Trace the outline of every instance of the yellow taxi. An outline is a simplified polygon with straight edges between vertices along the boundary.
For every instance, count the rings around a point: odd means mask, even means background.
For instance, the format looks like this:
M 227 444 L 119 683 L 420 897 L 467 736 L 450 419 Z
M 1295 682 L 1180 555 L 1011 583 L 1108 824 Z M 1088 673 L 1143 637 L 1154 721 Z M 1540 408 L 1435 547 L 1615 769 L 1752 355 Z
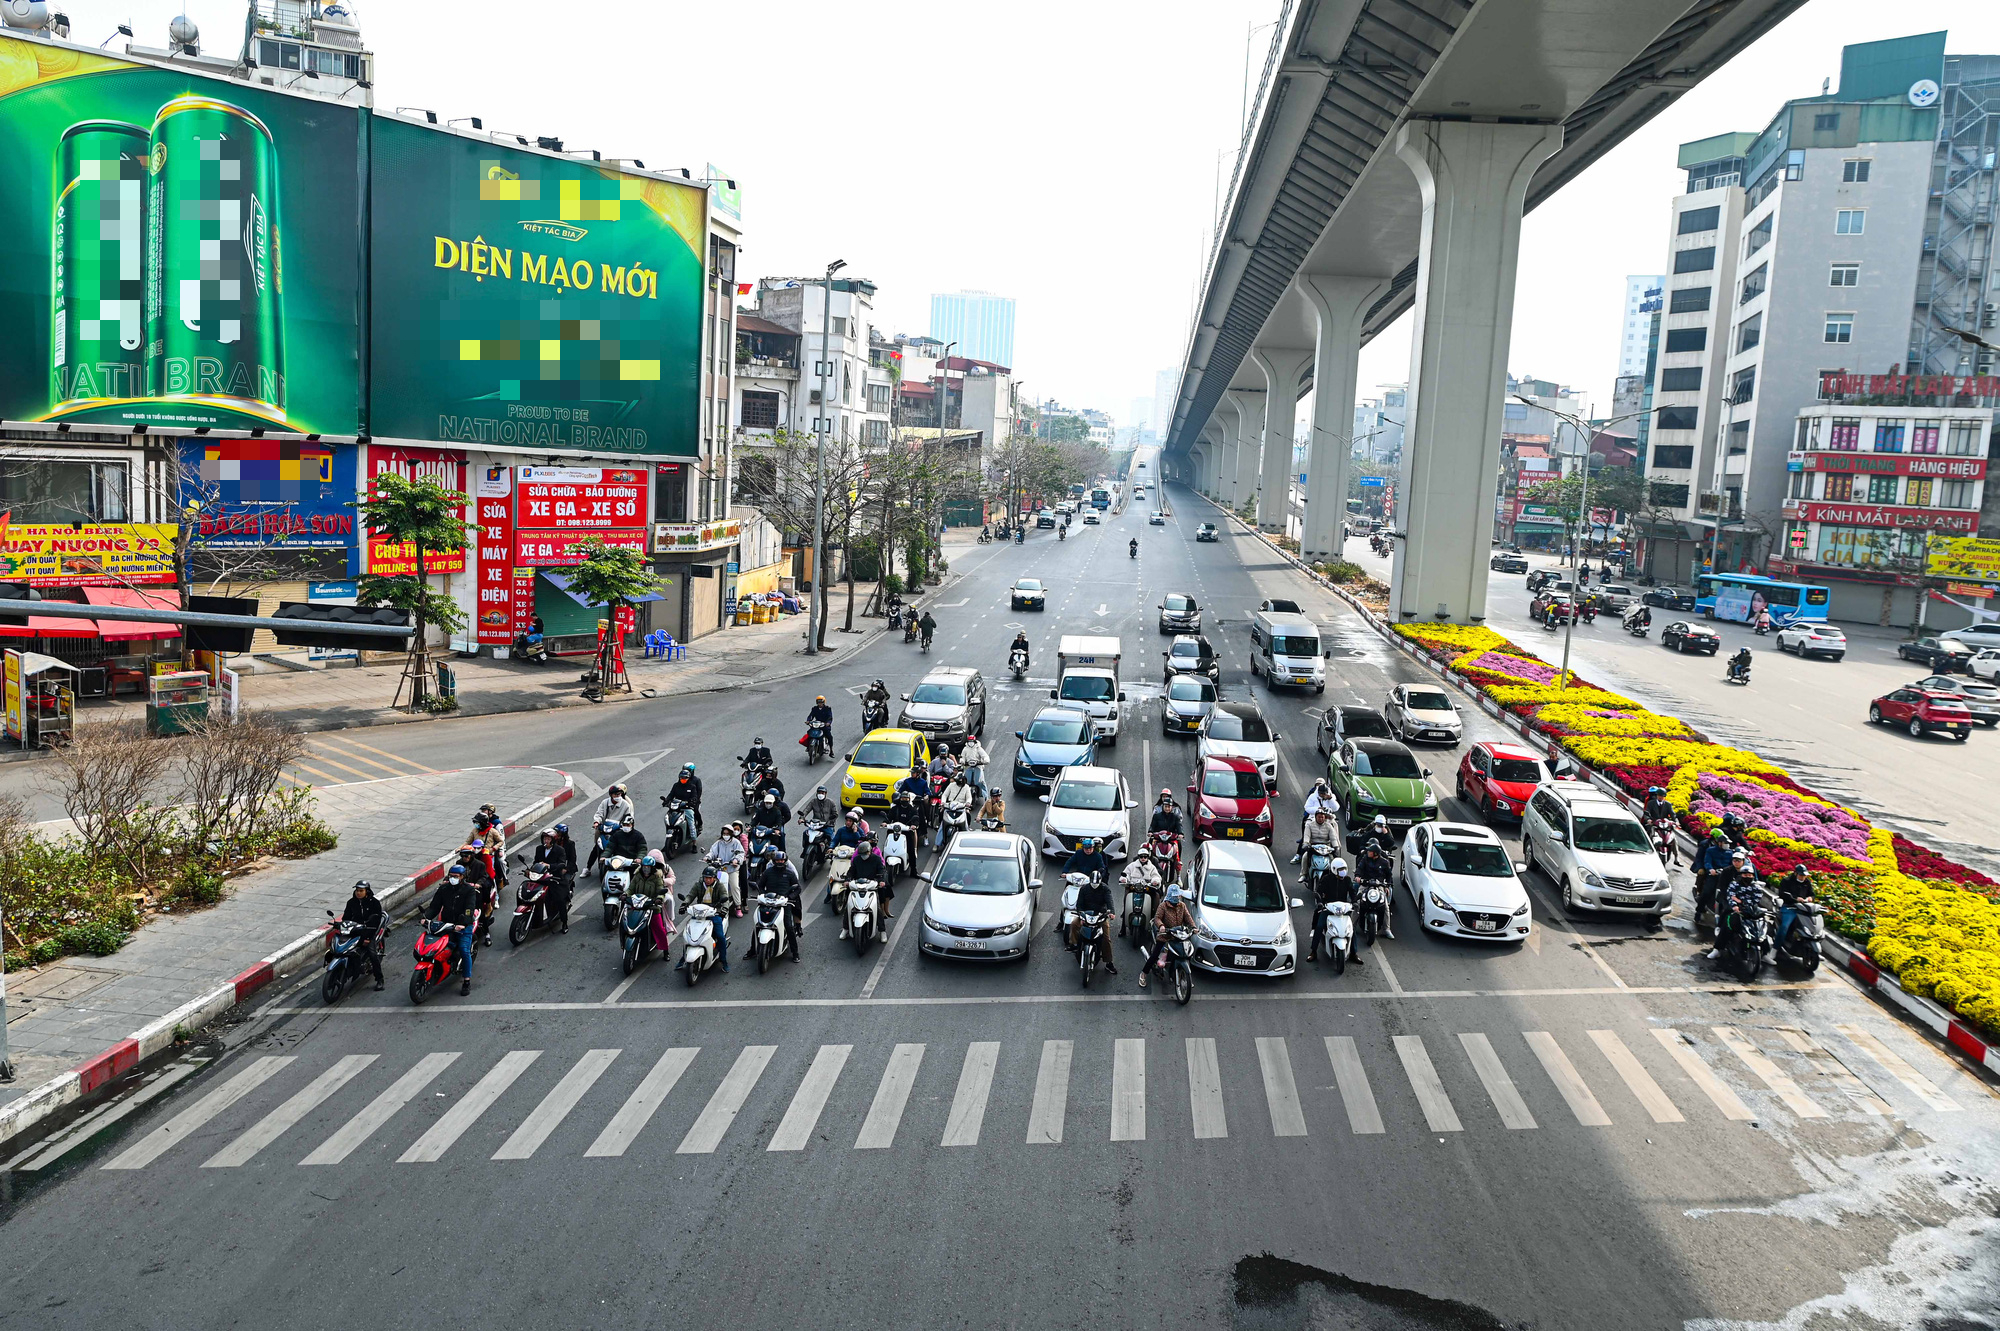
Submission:
M 886 809 L 892 804 L 895 785 L 908 776 L 913 765 L 927 766 L 931 756 L 926 737 L 916 730 L 890 727 L 870 731 L 849 755 L 847 771 L 841 783 L 840 798 L 842 808 Z

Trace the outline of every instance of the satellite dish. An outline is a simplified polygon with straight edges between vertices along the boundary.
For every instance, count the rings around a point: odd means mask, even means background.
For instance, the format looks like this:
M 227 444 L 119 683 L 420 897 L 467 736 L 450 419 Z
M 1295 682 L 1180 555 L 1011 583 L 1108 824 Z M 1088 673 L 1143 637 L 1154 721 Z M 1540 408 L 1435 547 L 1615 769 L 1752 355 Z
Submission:
M 199 29 L 192 20 L 184 14 L 174 18 L 169 25 L 169 36 L 171 44 L 190 53 L 197 53 L 199 40 Z

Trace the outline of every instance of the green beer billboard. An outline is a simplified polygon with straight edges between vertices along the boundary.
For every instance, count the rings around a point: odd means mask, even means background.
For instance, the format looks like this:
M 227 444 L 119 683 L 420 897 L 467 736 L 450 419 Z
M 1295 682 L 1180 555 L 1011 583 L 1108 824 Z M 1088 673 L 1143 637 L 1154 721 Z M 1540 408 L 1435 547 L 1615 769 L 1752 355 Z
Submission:
M 0 419 L 128 426 L 248 428 L 346 436 L 360 432 L 361 149 L 365 113 L 358 108 L 125 61 L 57 45 L 0 37 L 0 229 L 13 242 L 10 263 L 0 267 L 0 326 L 9 333 L 9 352 L 0 359 Z
M 592 162 L 506 148 L 489 137 L 450 133 L 377 114 L 371 121 L 371 285 L 370 430 L 374 436 L 445 441 L 463 446 L 619 454 L 696 456 L 707 193 L 704 187 L 631 174 Z

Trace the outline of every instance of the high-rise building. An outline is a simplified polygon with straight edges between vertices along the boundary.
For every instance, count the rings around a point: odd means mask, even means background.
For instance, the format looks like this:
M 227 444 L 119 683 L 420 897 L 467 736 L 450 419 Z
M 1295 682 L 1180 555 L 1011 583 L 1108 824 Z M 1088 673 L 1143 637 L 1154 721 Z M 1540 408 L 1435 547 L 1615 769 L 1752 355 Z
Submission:
M 929 336 L 947 343 L 956 343 L 955 356 L 1011 368 L 1014 364 L 1015 303 L 1013 298 L 980 291 L 963 291 L 949 294 L 932 294 Z
M 1625 291 L 1619 348 L 1618 377 L 1641 375 L 1646 365 L 1651 316 L 1662 308 L 1664 278 L 1660 275 L 1628 275 L 1625 280 Z

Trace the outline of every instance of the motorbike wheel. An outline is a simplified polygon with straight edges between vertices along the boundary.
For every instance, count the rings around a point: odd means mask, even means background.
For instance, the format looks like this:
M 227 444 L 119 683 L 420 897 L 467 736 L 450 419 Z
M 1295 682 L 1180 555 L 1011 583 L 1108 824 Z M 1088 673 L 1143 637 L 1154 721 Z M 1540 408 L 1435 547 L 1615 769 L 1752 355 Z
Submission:
M 760 944 L 757 950 L 757 957 L 759 975 L 767 973 L 775 955 L 775 944 Z
M 1192 985 L 1190 968 L 1183 964 L 1174 967 L 1174 997 L 1178 1005 L 1186 1005 L 1191 997 Z
M 1344 974 L 1347 959 L 1345 950 L 1337 946 L 1329 950 L 1329 959 L 1332 964 L 1333 975 L 1337 978 Z
M 345 986 L 343 978 L 346 969 L 341 966 L 328 967 L 323 978 L 322 991 L 323 1002 L 329 1005 L 337 1002 L 344 992 Z
M 528 935 L 530 915 L 526 913 L 516 913 L 510 925 L 508 936 L 511 945 L 517 947 L 524 943 Z
M 1367 947 L 1372 945 L 1375 939 L 1375 929 L 1373 911 L 1363 911 L 1357 926 L 1359 938 L 1362 946 Z
M 637 963 L 638 946 L 636 938 L 627 942 L 622 951 L 622 972 L 626 975 L 631 975 Z
M 606 905 L 603 912 L 603 919 L 604 927 L 607 932 L 617 927 L 617 907 Z
M 1757 978 L 1764 964 L 1761 953 L 1753 949 L 1745 948 L 1734 955 L 1731 959 L 1736 975 L 1744 983 L 1751 983 Z
M 872 924 L 870 930 L 865 933 L 858 930 L 850 929 L 854 949 L 857 956 L 864 955 L 872 939 L 873 929 Z
M 413 1005 L 421 1005 L 427 996 L 431 986 L 425 972 L 425 968 L 420 966 L 412 971 L 409 982 L 409 995 Z
M 699 967 L 690 961 L 684 965 L 683 971 L 687 987 L 694 987 L 699 977 Z
M 1080 955 L 1080 970 L 1082 987 L 1087 989 L 1091 983 L 1096 962 L 1096 948 L 1094 942 L 1087 942 L 1082 947 Z
M 1798 959 L 1797 966 L 1803 973 L 1809 977 L 1815 974 L 1820 965 L 1821 957 L 1817 951 L 1808 951 Z

